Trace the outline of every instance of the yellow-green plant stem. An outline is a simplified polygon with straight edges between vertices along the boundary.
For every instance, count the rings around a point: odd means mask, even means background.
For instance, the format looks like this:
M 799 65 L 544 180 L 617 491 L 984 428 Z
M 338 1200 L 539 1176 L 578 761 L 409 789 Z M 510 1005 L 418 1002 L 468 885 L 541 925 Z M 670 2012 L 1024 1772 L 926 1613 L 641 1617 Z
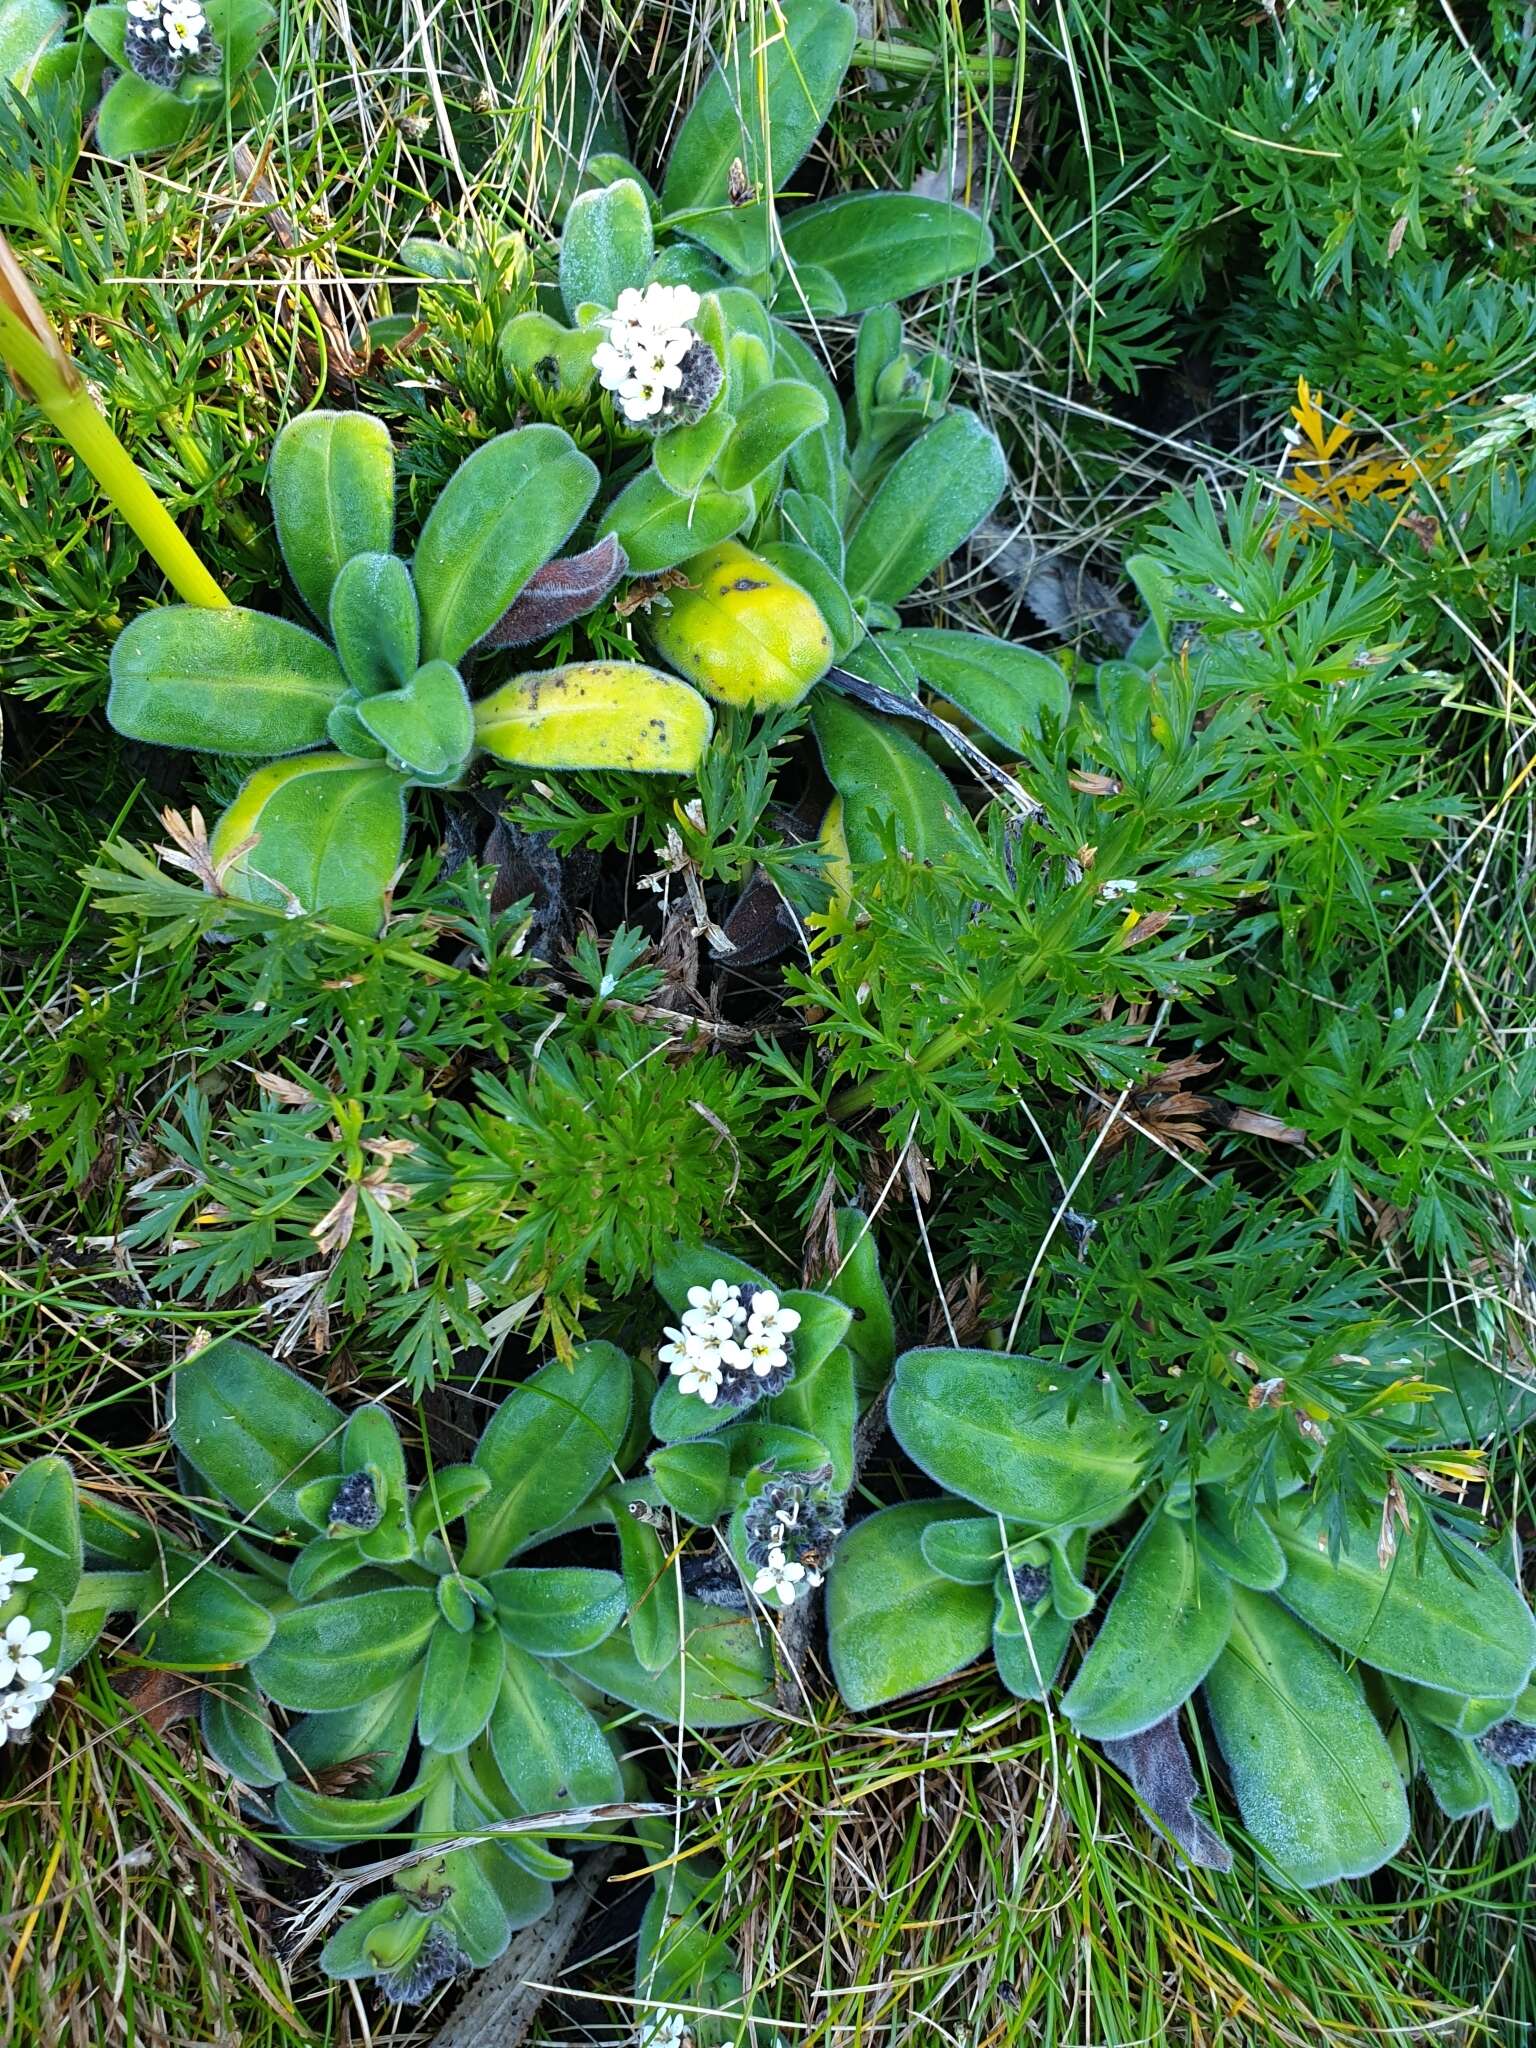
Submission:
M 71 368 L 57 357 L 19 316 L 0 303 L 0 360 L 21 380 L 29 394 L 90 471 L 178 593 L 188 604 L 206 607 L 228 606 L 229 600 L 176 525 Z

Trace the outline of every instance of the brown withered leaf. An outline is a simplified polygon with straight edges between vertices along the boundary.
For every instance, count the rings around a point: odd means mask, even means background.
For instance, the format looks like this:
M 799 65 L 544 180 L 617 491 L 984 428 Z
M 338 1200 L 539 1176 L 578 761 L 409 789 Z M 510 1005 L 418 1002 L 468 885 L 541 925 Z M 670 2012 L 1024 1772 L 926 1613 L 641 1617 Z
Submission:
M 1105 1137 L 1100 1151 L 1107 1154 L 1139 1132 L 1169 1147 L 1202 1154 L 1209 1149 L 1208 1129 L 1238 1132 L 1288 1145 L 1304 1145 L 1305 1133 L 1268 1114 L 1229 1103 L 1222 1098 L 1189 1088 L 1186 1084 L 1214 1071 L 1214 1063 L 1189 1056 L 1169 1063 L 1130 1095 Z M 1099 1131 L 1115 1105 L 1110 1097 L 1095 1094 L 1085 1120 L 1089 1133 Z
M 204 1687 L 184 1674 L 163 1670 L 136 1668 L 115 1679 L 113 1689 L 124 1703 L 125 1717 L 142 1719 L 157 1735 L 196 1713 Z
M 628 569 L 628 558 L 616 536 L 610 534 L 579 554 L 550 561 L 534 574 L 496 624 L 477 645 L 476 652 L 524 645 L 541 640 L 595 609 L 612 591 Z
M 368 1778 L 383 1752 L 368 1752 L 305 1773 L 311 1789 L 325 1796 L 340 1796 Z

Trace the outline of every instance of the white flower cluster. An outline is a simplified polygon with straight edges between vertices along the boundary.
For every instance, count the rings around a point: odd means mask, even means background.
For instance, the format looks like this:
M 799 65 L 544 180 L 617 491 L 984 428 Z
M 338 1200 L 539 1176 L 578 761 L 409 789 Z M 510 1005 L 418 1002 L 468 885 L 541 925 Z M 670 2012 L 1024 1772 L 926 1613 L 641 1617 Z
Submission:
M 22 1615 L 15 1617 L 0 1630 L 0 1744 L 24 1736 L 56 1689 L 54 1671 L 42 1663 L 42 1655 L 51 1645 L 53 1638 Z M 25 1552 L 0 1555 L 0 1605 L 9 1601 L 18 1586 L 37 1577 L 36 1569 L 25 1564 Z
M 127 13 L 131 21 L 137 24 L 139 33 L 152 43 L 164 43 L 170 52 L 179 57 L 193 58 L 205 47 L 204 40 L 207 29 L 206 17 L 196 0 L 127 0 Z
M 603 388 L 614 393 L 626 417 L 637 422 L 657 416 L 684 381 L 682 363 L 696 342 L 688 323 L 700 312 L 700 296 L 688 286 L 653 283 L 643 291 L 629 287 L 620 293 L 614 313 L 599 321 L 609 337 L 594 351 L 593 362 Z
M 691 2048 L 693 2036 L 688 2015 L 678 2011 L 661 2010 L 647 2016 L 642 2022 L 638 2037 L 639 2048 Z
M 775 1546 L 757 1573 L 752 1586 L 753 1593 L 762 1600 L 775 1596 L 784 1607 L 790 1607 L 799 1595 L 822 1585 L 825 1577 L 821 1571 L 787 1555 L 783 1547 Z
M 744 1301 L 740 1287 L 719 1278 L 708 1287 L 691 1287 L 680 1328 L 667 1327 L 657 1356 L 679 1382 L 680 1390 L 713 1405 L 719 1396 L 727 1372 L 746 1373 L 765 1379 L 788 1364 L 790 1338 L 802 1319 L 797 1311 L 783 1306 L 774 1291 L 759 1288 Z

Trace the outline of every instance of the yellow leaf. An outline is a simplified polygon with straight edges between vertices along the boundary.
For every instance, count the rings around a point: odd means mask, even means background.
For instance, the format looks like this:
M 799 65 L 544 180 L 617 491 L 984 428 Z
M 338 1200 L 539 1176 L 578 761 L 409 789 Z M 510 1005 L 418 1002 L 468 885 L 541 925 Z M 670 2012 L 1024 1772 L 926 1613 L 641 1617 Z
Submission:
M 519 675 L 475 706 L 477 744 L 498 758 L 521 766 L 569 770 L 614 769 L 651 773 L 687 773 L 696 768 L 713 731 L 711 707 L 687 684 L 641 663 L 590 661 Z

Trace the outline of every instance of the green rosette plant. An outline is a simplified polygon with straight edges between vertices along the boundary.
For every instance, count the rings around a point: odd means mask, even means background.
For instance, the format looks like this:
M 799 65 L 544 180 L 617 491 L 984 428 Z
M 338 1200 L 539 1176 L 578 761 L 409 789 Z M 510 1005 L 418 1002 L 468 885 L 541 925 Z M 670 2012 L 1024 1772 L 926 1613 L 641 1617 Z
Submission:
M 830 1657 L 845 1702 L 862 1711 L 931 1685 L 990 1650 L 1005 1687 L 1019 1699 L 1040 1700 L 1055 1691 L 1074 1627 L 1100 1606 L 1084 1575 L 1092 1536 L 1125 1526 L 1114 1594 L 1058 1707 L 1078 1735 L 1104 1746 L 1192 1859 L 1226 1868 L 1231 1853 L 1192 1809 L 1196 1787 L 1179 1734 L 1179 1715 L 1201 1697 L 1246 1828 L 1265 1863 L 1303 1888 L 1369 1873 L 1399 1852 L 1410 1826 L 1404 1776 L 1420 1769 L 1445 1812 L 1513 1826 L 1518 1802 L 1509 1767 L 1536 1756 L 1536 1622 L 1505 1556 L 1470 1541 L 1398 1479 L 1375 1514 L 1312 1487 L 1324 1434 L 1302 1408 L 1292 1425 L 1281 1394 L 1260 1403 L 1249 1428 L 1215 1438 L 1182 1479 L 1158 1488 L 1145 1481 L 1158 1421 L 1142 1404 L 1094 1373 L 992 1351 L 916 1349 L 897 1360 L 889 1405 L 890 1428 L 908 1456 L 945 1494 L 881 1509 L 849 1531 L 827 1593 Z M 1428 1458 L 1447 1438 L 1435 1407 L 1414 1410 L 1413 1458 Z
M 719 1729 L 757 1718 L 772 1691 L 768 1653 L 746 1621 L 679 1594 L 654 1528 L 632 1511 L 656 1496 L 622 1483 L 639 1370 L 613 1344 L 593 1343 L 517 1385 L 491 1416 L 467 1463 L 430 1466 L 412 1487 L 400 1435 L 383 1407 L 365 1404 L 348 1414 L 283 1366 L 235 1340 L 219 1341 L 177 1372 L 172 1432 L 190 1495 L 207 1500 L 223 1546 L 257 1585 L 267 1635 L 204 1700 L 203 1741 L 242 1785 L 268 1790 L 275 1819 L 294 1839 L 331 1856 L 385 1836 L 399 1858 L 388 1886 L 329 1937 L 320 1960 L 333 1976 L 381 1978 L 389 1996 L 418 2000 L 446 1979 L 495 1959 L 516 1929 L 540 1917 L 572 1863 L 548 1841 L 607 1830 L 626 1817 L 624 1753 L 601 1716 L 604 1695 L 673 1725 Z M 614 1527 L 623 1570 L 537 1561 L 553 1538 Z
M 209 126 L 241 102 L 250 114 L 271 102 L 271 79 L 255 68 L 258 55 L 278 19 L 268 0 L 128 0 L 90 6 L 81 22 L 84 34 L 118 71 L 96 113 L 95 144 L 106 157 L 122 160 L 172 149 L 199 127 Z
M 594 661 L 520 675 L 473 703 L 462 670 L 481 644 L 503 647 L 542 637 L 600 601 L 625 566 L 616 542 L 602 541 L 579 556 L 552 561 L 594 498 L 598 471 L 562 429 L 542 423 L 512 430 L 482 445 L 450 479 L 430 511 L 410 563 L 395 553 L 394 456 L 384 424 L 360 413 L 314 412 L 290 422 L 273 448 L 268 485 L 279 542 L 296 588 L 326 636 L 283 617 L 231 605 L 157 607 L 134 618 L 113 643 L 108 717 L 119 732 L 142 741 L 260 761 L 212 832 L 210 862 L 224 892 L 295 913 L 322 912 L 336 925 L 375 932 L 401 855 L 410 787 L 448 788 L 462 779 L 478 753 L 530 767 L 612 767 L 681 774 L 696 765 L 713 729 L 708 705 L 688 684 L 637 663 Z

